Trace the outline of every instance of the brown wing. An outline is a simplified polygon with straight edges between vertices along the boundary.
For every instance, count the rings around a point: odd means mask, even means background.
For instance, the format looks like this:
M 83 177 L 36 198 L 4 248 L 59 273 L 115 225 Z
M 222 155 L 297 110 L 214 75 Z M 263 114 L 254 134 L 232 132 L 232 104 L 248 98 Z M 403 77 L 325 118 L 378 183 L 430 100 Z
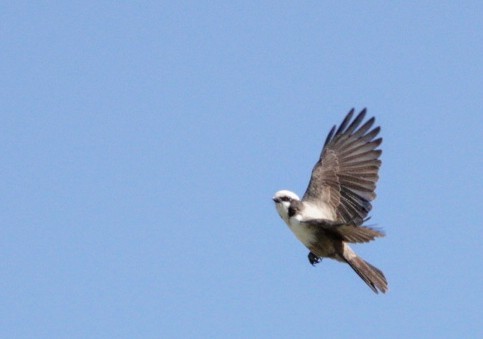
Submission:
M 352 222 L 360 226 L 372 207 L 370 202 L 376 198 L 375 191 L 379 168 L 381 164 L 379 158 L 382 151 L 376 148 L 382 143 L 382 138 L 374 139 L 380 131 L 380 127 L 371 128 L 375 121 L 374 117 L 361 124 L 366 114 L 366 109 L 362 110 L 351 123 L 354 112 L 353 108 L 347 115 L 339 127 L 334 126 L 327 137 L 319 160 L 314 167 L 308 187 L 302 200 L 318 203 L 322 202 L 327 204 L 333 208 L 339 221 L 347 223 Z
M 314 227 L 318 235 L 324 237 L 328 235 L 349 243 L 362 243 L 369 242 L 378 237 L 382 237 L 385 235 L 382 230 L 361 225 L 358 226 L 352 223 L 347 223 L 349 224 L 335 222 L 322 219 L 308 219 L 301 222 L 309 227 Z

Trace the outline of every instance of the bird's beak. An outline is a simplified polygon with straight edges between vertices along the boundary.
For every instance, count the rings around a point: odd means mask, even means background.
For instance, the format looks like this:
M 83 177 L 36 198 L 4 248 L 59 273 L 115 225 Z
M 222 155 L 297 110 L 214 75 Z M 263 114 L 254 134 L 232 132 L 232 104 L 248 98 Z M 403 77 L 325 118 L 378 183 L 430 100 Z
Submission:
M 272 200 L 276 203 L 280 203 L 280 199 L 278 198 L 274 198 L 276 197 L 272 198 Z

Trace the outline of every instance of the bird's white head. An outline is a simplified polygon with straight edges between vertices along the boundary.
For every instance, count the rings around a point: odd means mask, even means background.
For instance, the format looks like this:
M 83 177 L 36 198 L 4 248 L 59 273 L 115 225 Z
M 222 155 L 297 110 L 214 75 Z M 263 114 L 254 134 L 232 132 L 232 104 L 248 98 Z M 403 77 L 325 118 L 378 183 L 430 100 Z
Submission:
M 275 206 L 280 216 L 284 221 L 288 223 L 288 210 L 292 201 L 295 200 L 299 201 L 300 199 L 297 194 L 287 190 L 282 190 L 277 192 L 276 192 L 272 199 L 275 203 Z

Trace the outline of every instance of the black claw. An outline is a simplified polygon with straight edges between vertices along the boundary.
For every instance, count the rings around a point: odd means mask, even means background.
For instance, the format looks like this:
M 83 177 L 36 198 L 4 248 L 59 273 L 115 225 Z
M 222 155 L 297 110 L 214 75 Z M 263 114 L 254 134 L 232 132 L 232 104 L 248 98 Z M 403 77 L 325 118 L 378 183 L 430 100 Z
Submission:
M 308 257 L 308 259 L 311 265 L 314 266 L 319 263 L 322 259 L 311 252 L 309 252 Z

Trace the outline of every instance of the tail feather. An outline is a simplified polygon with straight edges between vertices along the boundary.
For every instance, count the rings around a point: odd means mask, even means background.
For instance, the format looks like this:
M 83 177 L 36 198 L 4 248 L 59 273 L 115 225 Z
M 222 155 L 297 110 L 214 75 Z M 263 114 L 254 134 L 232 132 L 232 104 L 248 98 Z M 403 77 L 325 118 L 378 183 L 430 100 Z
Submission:
M 351 267 L 370 288 L 376 293 L 380 292 L 385 293 L 388 289 L 388 284 L 386 279 L 382 271 L 365 261 L 361 258 L 357 256 L 346 260 Z

